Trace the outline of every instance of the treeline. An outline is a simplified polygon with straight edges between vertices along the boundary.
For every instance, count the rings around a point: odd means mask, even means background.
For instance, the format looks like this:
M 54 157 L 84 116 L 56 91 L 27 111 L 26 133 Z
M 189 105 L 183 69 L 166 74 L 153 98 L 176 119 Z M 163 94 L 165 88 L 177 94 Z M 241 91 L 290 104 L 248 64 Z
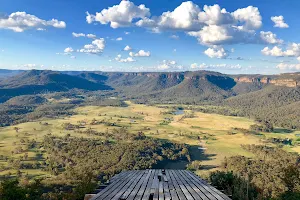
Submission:
M 76 106 L 83 106 L 87 105 L 96 106 L 109 106 L 124 107 L 128 105 L 124 101 L 117 99 L 109 99 L 106 93 L 102 94 L 101 91 L 98 97 L 95 93 L 89 94 L 89 92 L 77 91 L 73 91 L 71 92 L 58 92 L 44 95 L 44 97 L 33 95 L 25 95 L 12 98 L 7 101 L 7 102 L 0 104 L 0 127 L 8 126 L 26 122 L 38 120 L 44 118 L 56 118 L 68 116 L 75 114 L 73 110 Z M 47 98 L 56 99 L 53 101 L 47 101 Z
M 18 180 L 7 179 L 0 184 L 0 199 L 6 200 L 16 199 L 33 200 L 57 200 L 61 199 L 68 200 L 83 199 L 83 195 L 93 191 L 99 183 L 104 183 L 116 174 L 124 170 L 133 170 L 153 168 L 159 163 L 169 160 L 186 160 L 190 161 L 189 149 L 188 145 L 172 143 L 168 141 L 149 138 L 142 133 L 134 134 L 127 134 L 125 129 L 120 129 L 125 131 L 123 137 L 119 132 L 113 131 L 106 134 L 102 135 L 102 139 L 83 138 L 71 137 L 68 133 L 63 137 L 52 136 L 51 134 L 47 135 L 39 146 L 47 156 L 40 164 L 39 168 L 52 174 L 52 178 L 48 178 L 44 180 L 30 181 L 26 174 L 20 172 L 18 175 Z M 14 166 L 16 170 L 20 171 L 23 162 L 22 160 Z
M 262 121 L 267 121 L 271 123 L 275 126 L 291 129 L 300 129 L 300 87 L 293 88 L 269 86 L 261 90 L 254 92 L 249 93 L 226 99 L 218 105 L 222 106 L 229 107 L 235 110 L 239 110 L 236 112 L 237 116 L 244 116 Z
M 272 147 L 257 145 L 244 145 L 243 148 L 248 151 L 254 154 L 254 158 L 249 158 L 242 156 L 236 156 L 225 159 L 222 167 L 228 172 L 218 172 L 212 173 L 210 180 L 212 184 L 225 191 L 227 194 L 232 195 L 233 200 L 246 200 L 250 199 L 267 200 L 273 199 L 280 200 L 288 200 L 299 199 L 300 195 L 300 180 L 299 155 L 295 153 L 290 153 L 276 147 Z
M 45 149 L 48 156 L 46 160 L 47 165 L 46 168 L 52 173 L 56 175 L 60 172 L 69 180 L 80 180 L 80 175 L 90 172 L 97 176 L 101 175 L 103 180 L 123 170 L 142 169 L 152 168 L 156 164 L 161 161 L 168 160 L 185 160 L 190 159 L 187 145 L 176 144 L 146 137 L 142 134 L 135 135 L 131 133 L 131 137 L 124 138 L 124 140 L 111 141 L 107 140 L 99 141 L 99 139 L 93 139 L 75 138 L 67 136 L 62 138 L 51 136 L 45 136 L 43 146 Z

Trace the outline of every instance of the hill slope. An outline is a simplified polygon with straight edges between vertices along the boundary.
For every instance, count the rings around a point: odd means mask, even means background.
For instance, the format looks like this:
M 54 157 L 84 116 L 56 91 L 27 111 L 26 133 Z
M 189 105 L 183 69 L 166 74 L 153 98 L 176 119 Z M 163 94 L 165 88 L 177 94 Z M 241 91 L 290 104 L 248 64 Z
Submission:
M 113 89 L 101 82 L 94 82 L 86 79 L 79 76 L 74 76 L 52 71 L 48 71 L 30 70 L 32 71 L 27 71 L 12 77 L 5 79 L 0 82 L 0 96 L 2 101 L 10 98 L 15 96 L 32 94 L 36 94 L 46 92 L 63 91 L 67 91 L 71 89 L 96 90 L 108 90 Z

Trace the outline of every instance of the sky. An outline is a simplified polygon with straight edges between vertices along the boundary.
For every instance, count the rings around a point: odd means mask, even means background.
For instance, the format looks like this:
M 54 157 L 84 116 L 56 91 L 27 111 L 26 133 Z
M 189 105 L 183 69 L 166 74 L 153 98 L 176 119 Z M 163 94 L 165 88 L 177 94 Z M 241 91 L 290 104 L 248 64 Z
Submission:
M 197 0 L 191 1 L 169 0 L 58 0 L 44 1 L 30 0 L 1 0 L 0 5 L 0 69 L 35 69 L 95 71 L 124 71 L 128 72 L 153 71 L 185 71 L 208 70 L 231 74 L 274 74 L 300 71 L 300 49 L 299 0 Z

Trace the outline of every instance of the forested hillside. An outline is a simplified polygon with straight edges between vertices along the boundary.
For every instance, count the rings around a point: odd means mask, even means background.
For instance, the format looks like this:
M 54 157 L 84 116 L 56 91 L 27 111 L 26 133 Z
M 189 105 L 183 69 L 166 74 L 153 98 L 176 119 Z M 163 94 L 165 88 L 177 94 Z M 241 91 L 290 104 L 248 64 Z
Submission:
M 239 110 L 238 115 L 250 117 L 259 120 L 265 120 L 269 121 L 277 126 L 293 129 L 300 128 L 300 123 L 299 119 L 300 113 L 300 88 L 298 87 L 292 88 L 288 87 L 276 86 L 268 86 L 261 90 L 244 94 L 234 97 L 229 98 L 223 101 L 221 105 L 233 108 Z
M 259 120 L 265 120 L 269 121 L 276 126 L 292 129 L 296 129 L 300 128 L 299 111 L 300 90 L 298 85 L 299 79 L 298 73 L 267 76 L 263 75 L 228 75 L 215 72 L 206 71 L 186 72 L 146 72 L 142 73 L 106 72 L 61 72 L 32 70 L 21 72 L 10 72 L 4 71 L 1 76 L 9 75 L 0 81 L 0 101 L 4 102 L 15 96 L 34 94 L 46 94 L 56 92 L 77 95 L 83 94 L 91 97 L 90 101 L 95 103 L 96 98 L 104 99 L 102 97 L 118 97 L 124 100 L 130 100 L 140 103 L 152 104 L 159 103 L 164 103 L 202 105 L 210 105 L 219 106 L 219 109 L 205 109 L 205 112 L 216 112 L 220 114 L 244 116 Z M 21 108 L 20 105 L 13 105 L 14 110 L 13 113 L 26 113 L 29 107 Z M 4 113 L 8 112 L 7 107 L 0 106 L 0 111 Z M 79 103 L 83 101 L 78 99 L 75 103 Z M 22 104 L 26 106 L 31 104 Z M 10 74 L 18 74 L 13 76 Z

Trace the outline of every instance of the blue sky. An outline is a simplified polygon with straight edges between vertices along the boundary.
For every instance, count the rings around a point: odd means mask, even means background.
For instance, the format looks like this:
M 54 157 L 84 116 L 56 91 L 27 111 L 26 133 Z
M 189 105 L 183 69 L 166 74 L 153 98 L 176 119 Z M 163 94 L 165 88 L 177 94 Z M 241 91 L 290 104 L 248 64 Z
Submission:
M 67 0 L 38 1 L 34 0 L 2 0 L 0 10 L 0 68 L 11 69 L 41 69 L 64 70 L 139 71 L 174 71 L 197 70 L 210 70 L 233 74 L 246 73 L 258 73 L 269 74 L 300 71 L 300 38 L 299 13 L 300 1 L 296 0 L 283 1 L 279 0 L 203 0 L 188 1 L 170 0 L 166 1 L 146 0 L 117 1 L 113 0 L 91 0 L 87 1 Z

